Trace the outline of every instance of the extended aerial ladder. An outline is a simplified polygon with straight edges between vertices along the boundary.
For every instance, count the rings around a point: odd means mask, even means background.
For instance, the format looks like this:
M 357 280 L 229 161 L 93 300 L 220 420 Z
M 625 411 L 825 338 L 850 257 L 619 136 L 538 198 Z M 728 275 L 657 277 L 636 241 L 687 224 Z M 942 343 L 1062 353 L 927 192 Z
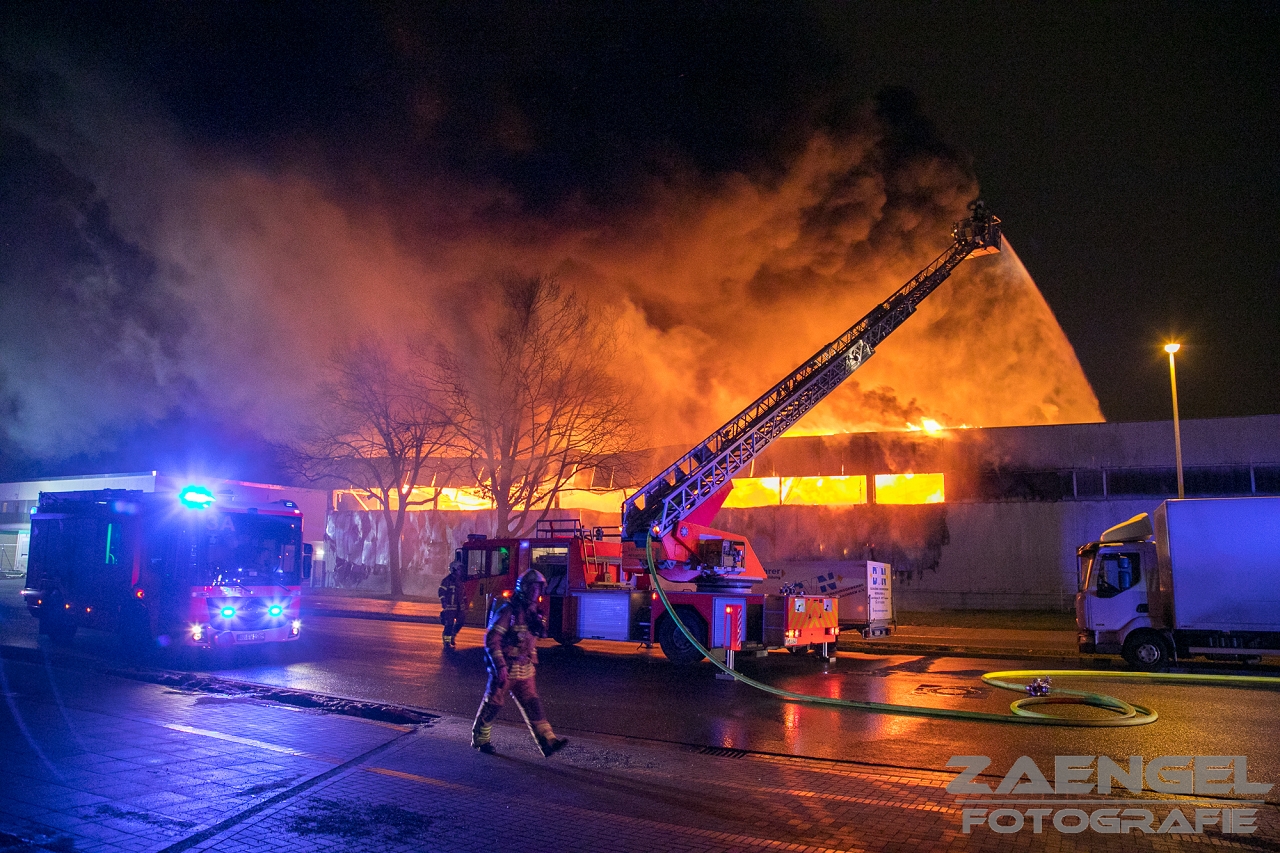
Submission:
M 745 537 L 707 527 L 727 496 L 732 478 L 821 401 L 874 353 L 875 347 L 904 322 L 966 257 L 1000 251 L 1000 223 L 977 201 L 970 218 L 955 225 L 952 246 L 890 297 L 624 502 L 621 542 L 602 529 L 560 528 L 554 523 L 526 539 L 489 539 L 482 535 L 470 535 L 456 557 L 465 570 L 460 593 L 468 624 L 480 625 L 491 601 L 510 594 L 521 571 L 535 567 L 547 577 L 546 615 L 552 637 L 567 645 L 586 639 L 658 643 L 666 656 L 676 664 L 697 664 L 706 649 L 760 654 L 782 647 L 799 654 L 817 647 L 831 653 L 840 634 L 838 600 L 834 594 L 809 595 L 796 590 L 767 595 L 756 588 L 766 574 Z M 656 546 L 654 568 L 665 582 L 694 584 L 695 589 L 657 589 L 644 548 L 652 537 Z
M 666 559 L 659 565 L 668 580 L 696 582 L 699 589 L 743 589 L 764 578 L 748 544 L 706 527 L 727 496 L 731 479 L 810 411 L 872 356 L 876 347 L 908 319 L 924 299 L 944 282 L 965 258 L 1000 251 L 1000 222 L 980 200 L 971 205 L 971 217 L 955 224 L 952 245 L 882 303 L 674 463 L 625 501 L 622 512 L 622 538 L 643 548 L 649 537 L 662 544 Z

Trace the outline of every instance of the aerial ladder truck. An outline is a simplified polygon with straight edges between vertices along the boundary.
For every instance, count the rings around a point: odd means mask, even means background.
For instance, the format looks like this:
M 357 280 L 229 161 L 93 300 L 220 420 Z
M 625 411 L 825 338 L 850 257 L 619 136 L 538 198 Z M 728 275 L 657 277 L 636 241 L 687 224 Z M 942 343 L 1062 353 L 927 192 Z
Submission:
M 695 663 L 703 658 L 652 590 L 645 548 L 653 544 L 656 571 L 664 581 L 685 586 L 666 595 L 675 614 L 702 646 L 712 650 L 765 651 L 773 647 L 804 651 L 815 645 L 833 648 L 839 628 L 836 601 L 831 596 L 767 595 L 752 591 L 767 575 L 746 538 L 708 526 L 729 495 L 733 477 L 815 407 L 873 355 L 875 351 L 966 258 L 999 252 L 1001 240 L 1000 222 L 979 200 L 971 206 L 971 217 L 955 224 L 951 246 L 869 313 L 629 497 L 622 506 L 620 535 L 607 536 L 603 528 L 584 529 L 574 520 L 546 522 L 530 539 L 492 539 L 472 534 L 457 555 L 465 570 L 461 588 L 466 624 L 481 625 L 491 601 L 510 594 L 515 578 L 527 568 L 537 568 L 548 577 L 547 616 L 552 637 L 567 645 L 585 638 L 658 643 L 667 657 L 677 664 Z

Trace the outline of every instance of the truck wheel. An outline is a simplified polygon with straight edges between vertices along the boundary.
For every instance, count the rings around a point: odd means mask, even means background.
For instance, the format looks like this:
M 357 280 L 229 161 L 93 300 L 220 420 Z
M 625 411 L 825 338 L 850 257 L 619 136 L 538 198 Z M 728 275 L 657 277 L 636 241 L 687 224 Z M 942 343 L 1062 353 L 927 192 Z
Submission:
M 668 613 L 664 615 L 658 627 L 658 639 L 664 655 L 676 665 L 684 666 L 699 663 L 703 658 L 703 654 L 693 646 Z M 697 641 L 705 647 L 707 640 L 706 627 L 701 617 L 696 613 L 681 608 L 676 611 L 681 621 Z
M 1145 671 L 1155 671 L 1167 665 L 1173 655 L 1166 640 L 1159 634 L 1152 631 L 1139 631 L 1130 635 L 1125 641 L 1122 652 L 1124 658 L 1133 668 Z

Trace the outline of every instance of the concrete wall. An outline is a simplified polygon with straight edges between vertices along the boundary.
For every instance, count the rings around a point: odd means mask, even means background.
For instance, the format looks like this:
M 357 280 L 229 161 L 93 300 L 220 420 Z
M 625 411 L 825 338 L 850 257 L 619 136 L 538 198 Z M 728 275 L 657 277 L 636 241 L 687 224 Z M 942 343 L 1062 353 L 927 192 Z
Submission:
M 767 570 L 775 577 L 787 577 L 792 567 L 803 566 L 810 574 L 825 561 L 838 575 L 848 561 L 874 559 L 893 565 L 897 607 L 908 610 L 986 609 L 1005 610 L 1071 610 L 1076 587 L 1076 548 L 1097 538 L 1102 531 L 1141 512 L 1153 512 L 1159 499 L 1138 501 L 961 503 L 918 506 L 786 507 L 724 510 L 715 518 L 714 526 L 746 536 Z
M 1076 551 L 1079 546 L 1096 539 L 1102 531 L 1141 512 L 1153 512 L 1159 499 L 1132 501 L 955 504 L 948 507 L 949 543 L 944 547 L 936 571 L 916 573 L 900 579 L 895 572 L 897 607 L 908 610 L 982 609 L 1071 610 L 1077 585 Z
M 781 507 L 724 510 L 716 516 L 715 526 L 745 536 L 770 573 L 780 577 L 802 565 L 810 573 L 826 562 L 838 573 L 853 560 L 876 559 L 892 564 L 898 608 L 910 610 L 984 609 L 1070 611 L 1076 587 L 1076 549 L 1111 526 L 1141 512 L 1153 511 L 1159 499 L 1136 501 L 939 504 L 919 506 Z M 330 558 L 323 577 L 314 578 L 314 586 L 376 594 L 389 592 L 386 528 L 379 513 L 343 511 L 330 513 L 326 541 Z M 403 546 L 406 594 L 433 598 L 454 551 L 470 533 L 493 534 L 493 512 L 423 511 L 408 515 Z M 611 523 L 615 519 L 583 511 L 583 524 Z

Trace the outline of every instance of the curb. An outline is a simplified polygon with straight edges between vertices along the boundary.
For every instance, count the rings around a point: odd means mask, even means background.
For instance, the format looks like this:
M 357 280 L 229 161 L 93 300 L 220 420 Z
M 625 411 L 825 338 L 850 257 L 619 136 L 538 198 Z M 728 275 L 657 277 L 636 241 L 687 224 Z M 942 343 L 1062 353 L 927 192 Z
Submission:
M 313 691 L 279 687 L 215 676 L 155 669 L 109 669 L 99 670 L 106 675 L 196 692 L 223 695 L 240 695 L 291 706 L 346 716 L 350 716 L 403 726 L 430 725 L 442 715 L 405 705 L 365 700 L 359 700 Z
M 7 645 L 0 645 L 0 658 L 10 660 L 14 660 L 29 663 L 44 663 L 45 659 L 42 655 L 40 650 L 27 647 Z
M 273 686 L 217 676 L 157 668 L 123 668 L 106 661 L 98 662 L 82 659 L 46 660 L 40 649 L 0 644 L 0 659 L 54 666 L 62 668 L 92 672 L 113 677 L 196 692 L 221 695 L 239 695 L 290 706 L 332 714 L 355 717 L 398 726 L 430 725 L 441 717 L 441 713 L 406 705 L 351 698 L 313 691 Z
M 837 651 L 854 652 L 868 654 L 941 654 L 974 657 L 1006 658 L 1010 657 L 1064 660 L 1091 661 L 1092 657 L 1085 657 L 1065 649 L 1060 651 L 1039 649 L 952 646 L 946 645 L 904 643 L 900 644 L 876 643 L 860 644 L 855 642 L 848 644 L 837 644 Z M 327 609 L 303 610 L 304 615 L 415 623 L 439 625 L 439 617 L 381 613 L 364 611 Z
M 943 655 L 985 658 L 1037 658 L 1091 663 L 1100 660 L 1112 660 L 1117 658 L 1103 655 L 1083 656 L 1066 651 L 981 647 L 970 647 L 924 644 L 864 644 L 850 643 L 837 645 L 837 651 L 872 655 Z M 407 617 L 373 613 L 327 611 L 310 615 L 358 618 L 379 621 L 391 621 L 438 625 L 438 620 L 431 617 Z M 41 649 L 0 644 L 0 658 L 23 661 L 30 663 L 45 663 Z
M 1084 656 L 1074 651 L 1015 648 L 971 647 L 925 644 L 854 644 L 838 644 L 837 651 L 867 654 L 900 654 L 915 655 L 926 654 L 989 658 L 1037 658 L 1091 662 L 1097 659 L 1112 660 L 1108 655 Z
M 306 608 L 305 604 L 301 611 L 301 617 L 311 616 L 366 619 L 380 621 L 388 621 L 440 625 L 439 616 L 423 616 L 408 614 L 393 614 L 363 611 Z

